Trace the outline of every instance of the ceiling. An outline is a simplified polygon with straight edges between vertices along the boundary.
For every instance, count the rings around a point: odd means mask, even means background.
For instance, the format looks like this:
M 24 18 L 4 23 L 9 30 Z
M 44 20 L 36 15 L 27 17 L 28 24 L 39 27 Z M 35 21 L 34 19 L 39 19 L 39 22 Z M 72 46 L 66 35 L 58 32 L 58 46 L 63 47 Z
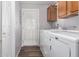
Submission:
M 26 4 L 37 5 L 43 5 L 54 4 L 57 2 L 55 1 L 21 1 L 21 4 Z

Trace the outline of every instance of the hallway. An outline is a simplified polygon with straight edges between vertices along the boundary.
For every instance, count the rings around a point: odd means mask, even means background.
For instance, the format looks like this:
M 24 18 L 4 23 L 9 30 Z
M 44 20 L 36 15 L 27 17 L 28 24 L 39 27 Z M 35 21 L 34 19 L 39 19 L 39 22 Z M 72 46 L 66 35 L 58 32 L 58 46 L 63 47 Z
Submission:
M 41 52 L 39 47 L 37 46 L 26 46 L 22 47 L 18 57 L 43 57 L 42 53 Z

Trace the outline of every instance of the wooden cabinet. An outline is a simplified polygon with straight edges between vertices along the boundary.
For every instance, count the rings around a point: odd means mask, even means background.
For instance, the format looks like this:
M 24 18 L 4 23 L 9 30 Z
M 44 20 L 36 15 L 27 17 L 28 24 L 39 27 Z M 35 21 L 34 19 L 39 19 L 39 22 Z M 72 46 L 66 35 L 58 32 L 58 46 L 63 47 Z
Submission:
M 59 1 L 57 7 L 58 5 L 58 18 L 62 18 L 70 16 L 77 15 L 79 10 L 78 8 L 78 4 L 79 2 L 77 1 Z
M 78 2 L 76 1 L 71 1 L 71 12 L 74 12 L 78 11 Z
M 67 15 L 73 15 L 78 14 L 78 1 L 68 1 L 67 4 Z
M 48 7 L 47 12 L 47 20 L 50 20 L 51 18 L 51 9 L 52 8 Z
M 57 6 L 53 5 L 50 5 L 47 9 L 47 21 L 52 22 L 52 21 L 56 21 L 57 19 Z
M 62 17 L 66 16 L 67 12 L 67 4 L 66 6 L 67 2 L 65 1 L 61 1 L 59 2 L 58 3 L 58 7 L 57 5 L 58 9 L 58 17 Z

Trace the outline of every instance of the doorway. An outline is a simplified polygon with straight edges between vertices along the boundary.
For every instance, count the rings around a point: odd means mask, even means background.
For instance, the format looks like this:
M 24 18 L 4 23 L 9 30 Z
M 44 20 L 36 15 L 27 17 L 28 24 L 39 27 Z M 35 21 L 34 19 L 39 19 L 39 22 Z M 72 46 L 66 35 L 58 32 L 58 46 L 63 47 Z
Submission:
M 22 9 L 22 45 L 25 46 L 35 46 L 39 45 L 39 9 Z

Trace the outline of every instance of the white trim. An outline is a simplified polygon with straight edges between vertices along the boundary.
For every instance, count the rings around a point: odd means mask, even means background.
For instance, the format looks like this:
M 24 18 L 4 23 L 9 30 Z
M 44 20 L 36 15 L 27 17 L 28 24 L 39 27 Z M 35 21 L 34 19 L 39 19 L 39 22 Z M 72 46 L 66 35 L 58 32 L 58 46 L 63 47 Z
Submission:
M 15 57 L 18 57 L 19 54 L 22 46 L 21 46 L 18 51 Z

